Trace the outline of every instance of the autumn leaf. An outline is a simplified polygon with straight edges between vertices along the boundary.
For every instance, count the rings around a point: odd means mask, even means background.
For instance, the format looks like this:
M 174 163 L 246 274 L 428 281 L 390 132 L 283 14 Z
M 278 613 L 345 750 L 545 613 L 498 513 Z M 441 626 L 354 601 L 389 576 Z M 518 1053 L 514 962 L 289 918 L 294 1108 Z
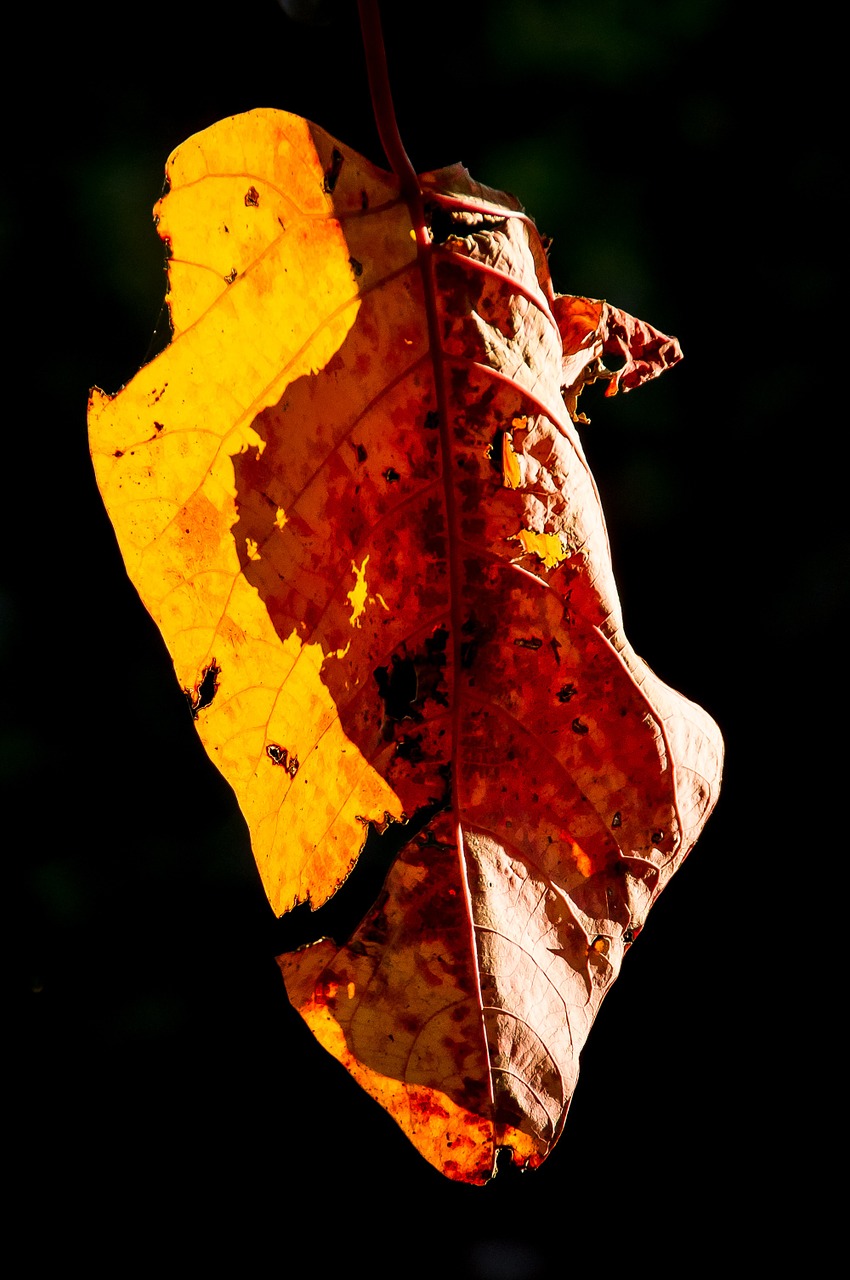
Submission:
M 354 869 L 368 834 L 399 849 L 375 903 L 348 937 L 322 940 L 279 958 L 289 997 L 320 1041 L 392 1115 L 425 1157 L 451 1178 L 482 1183 L 503 1146 L 519 1165 L 539 1165 L 558 1138 L 577 1078 L 579 1055 L 599 1005 L 659 893 L 690 850 L 717 798 L 723 744 L 711 718 L 656 677 L 625 639 L 599 497 L 578 436 L 580 390 L 603 378 L 608 392 L 632 389 L 681 358 L 677 343 L 602 301 L 554 294 L 540 236 L 513 198 L 477 185 L 459 165 L 419 177 L 415 191 L 299 117 L 265 109 L 223 121 L 179 146 L 167 164 L 169 191 L 155 211 L 167 247 L 173 342 L 114 397 L 93 391 L 89 419 L 95 473 L 130 576 L 165 638 L 205 749 L 234 789 L 248 824 L 260 874 L 275 913 L 328 902 Z

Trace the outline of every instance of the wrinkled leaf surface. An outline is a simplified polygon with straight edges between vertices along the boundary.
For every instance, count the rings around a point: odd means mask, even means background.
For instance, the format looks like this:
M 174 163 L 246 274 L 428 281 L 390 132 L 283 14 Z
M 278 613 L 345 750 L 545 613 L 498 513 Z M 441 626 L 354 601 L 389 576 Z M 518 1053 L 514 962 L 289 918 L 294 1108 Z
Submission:
M 269 900 L 277 913 L 330 899 L 355 866 L 368 831 L 393 833 L 401 847 L 376 902 L 350 938 L 322 941 L 279 958 L 289 995 L 319 1040 L 395 1118 L 426 1158 L 454 1179 L 485 1181 L 503 1145 L 518 1163 L 539 1164 L 557 1139 L 576 1083 L 579 1054 L 595 1014 L 658 893 L 689 851 L 717 797 L 723 744 L 704 711 L 664 685 L 632 650 L 623 632 L 604 521 L 577 429 L 581 386 L 605 376 L 609 392 L 631 389 L 679 359 L 678 344 L 603 302 L 554 295 L 539 234 L 512 198 L 477 186 L 459 166 L 421 177 L 421 208 L 402 200 L 397 181 L 302 119 L 275 111 L 257 111 L 219 123 L 181 145 L 168 162 L 169 193 L 156 208 L 160 234 L 168 246 L 172 344 L 114 397 L 93 392 L 89 425 L 96 475 L 131 578 L 163 633 L 207 751 L 237 793 Z M 613 376 L 603 366 L 610 353 L 623 365 Z

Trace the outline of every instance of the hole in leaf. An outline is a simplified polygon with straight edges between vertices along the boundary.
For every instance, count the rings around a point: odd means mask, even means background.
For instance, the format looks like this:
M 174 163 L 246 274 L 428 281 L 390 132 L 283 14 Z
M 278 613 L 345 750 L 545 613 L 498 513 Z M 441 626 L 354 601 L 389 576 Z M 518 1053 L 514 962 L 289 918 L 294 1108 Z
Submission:
M 604 348 L 603 360 L 605 369 L 611 372 L 618 372 L 623 369 L 627 362 L 627 356 L 619 349 L 610 349 Z
M 390 667 L 379 667 L 374 672 L 379 694 L 384 704 L 386 719 L 397 721 L 414 718 L 413 702 L 416 698 L 418 686 L 415 661 L 410 657 L 400 657 L 393 655 Z
M 342 153 L 335 147 L 332 152 L 331 163 L 324 172 L 323 189 L 326 194 L 331 194 L 335 189 L 341 170 L 344 160 Z
M 197 719 L 199 713 L 209 707 L 212 703 L 218 688 L 218 678 L 221 673 L 221 668 L 216 665 L 214 660 L 203 670 L 201 680 L 196 687 L 194 693 L 184 689 L 184 693 L 189 703 L 193 719 Z

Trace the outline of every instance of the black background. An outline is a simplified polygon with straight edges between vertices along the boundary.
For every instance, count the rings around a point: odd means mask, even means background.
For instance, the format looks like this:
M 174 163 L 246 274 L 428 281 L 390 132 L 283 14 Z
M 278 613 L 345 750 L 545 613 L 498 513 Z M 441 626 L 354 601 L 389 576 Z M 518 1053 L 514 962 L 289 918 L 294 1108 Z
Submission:
M 254 106 L 277 106 L 308 117 L 380 164 L 353 5 L 337 4 L 333 26 L 295 25 L 272 0 L 108 10 L 83 4 L 29 16 L 18 54 L 30 89 L 9 83 L 3 222 L 8 356 L 0 631 L 4 805 L 14 1019 L 8 1046 L 13 1167 L 30 1255 L 125 1267 L 141 1258 L 197 1265 L 232 1259 L 241 1272 L 438 1276 L 517 1280 L 578 1270 L 628 1275 L 638 1264 L 685 1272 L 713 1261 L 769 1262 L 819 1230 L 811 1205 L 830 1051 L 814 1006 L 834 917 L 842 819 L 840 756 L 826 736 L 844 696 L 830 656 L 847 596 L 840 465 L 827 451 L 843 412 L 832 403 L 843 348 L 832 287 L 837 236 L 830 217 L 837 195 L 830 42 L 802 20 L 789 29 L 770 11 L 712 0 L 386 5 L 387 40 L 400 129 L 418 170 L 462 160 L 478 180 L 516 193 L 554 243 L 550 259 L 556 290 L 606 298 L 681 339 L 685 363 L 632 397 L 587 398 L 586 447 L 603 495 L 630 639 L 663 678 L 709 708 L 725 732 L 729 758 L 722 802 L 691 858 L 657 905 L 590 1037 L 565 1135 L 538 1173 L 502 1173 L 484 1190 L 451 1185 L 428 1167 L 390 1121 L 316 1045 L 288 1004 L 274 961 L 276 932 L 233 798 L 202 752 L 160 639 L 126 578 L 86 454 L 85 399 L 93 383 L 113 392 L 145 361 L 164 293 L 162 250 L 150 221 L 168 153 L 195 130 Z

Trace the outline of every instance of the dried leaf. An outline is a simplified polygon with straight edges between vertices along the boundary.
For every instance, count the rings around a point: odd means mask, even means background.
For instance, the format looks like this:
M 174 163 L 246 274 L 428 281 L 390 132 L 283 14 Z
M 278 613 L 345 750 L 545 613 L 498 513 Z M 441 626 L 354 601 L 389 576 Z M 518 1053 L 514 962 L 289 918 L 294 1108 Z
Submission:
M 286 113 L 257 111 L 219 123 L 180 146 L 168 162 L 169 193 L 157 207 L 160 234 L 168 245 L 173 343 L 113 398 L 93 392 L 89 424 L 96 475 L 132 580 L 163 633 L 206 750 L 236 791 L 273 910 L 327 902 L 355 866 L 368 830 L 398 835 L 401 847 L 374 907 L 341 945 L 328 939 L 279 958 L 290 998 L 321 1042 L 391 1114 L 427 1159 L 453 1179 L 484 1182 L 504 1145 L 518 1164 L 539 1164 L 558 1138 L 578 1074 L 578 1057 L 597 1009 L 661 889 L 688 853 L 717 798 L 723 743 L 705 712 L 662 684 L 624 637 L 602 511 L 576 428 L 578 395 L 586 382 L 608 377 L 608 394 L 633 388 L 680 359 L 679 345 L 600 300 L 554 296 L 539 234 L 511 197 L 477 186 L 460 166 L 420 177 L 421 209 L 402 200 L 398 182 L 316 128 Z M 616 375 L 604 368 L 611 353 L 626 360 Z

